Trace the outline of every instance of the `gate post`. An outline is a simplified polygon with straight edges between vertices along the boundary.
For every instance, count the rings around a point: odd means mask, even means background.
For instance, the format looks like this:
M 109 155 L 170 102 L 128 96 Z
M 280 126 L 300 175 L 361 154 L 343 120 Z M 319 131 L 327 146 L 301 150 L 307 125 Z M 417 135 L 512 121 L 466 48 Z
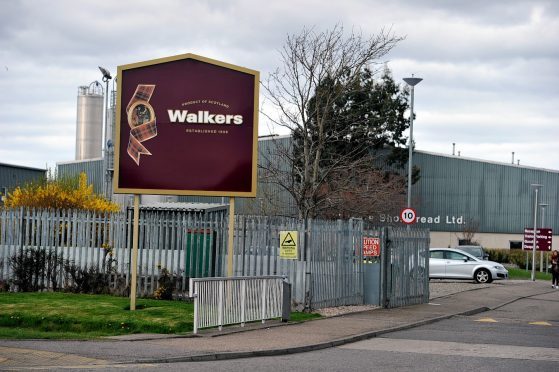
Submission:
M 390 281 L 389 279 L 391 275 L 389 266 L 391 262 L 390 256 L 391 254 L 390 244 L 390 240 L 388 236 L 389 227 L 382 227 L 381 242 L 381 283 L 382 287 L 381 292 L 381 305 L 385 308 L 389 307 L 390 303 L 389 292 L 388 288 Z
M 311 273 L 312 267 L 312 256 L 310 248 L 311 239 L 312 219 L 304 219 L 304 234 L 303 247 L 305 254 L 305 281 L 304 306 L 305 310 L 311 310 L 312 306 L 312 277 Z
M 284 278 L 284 280 L 282 283 L 282 297 L 283 301 L 282 306 L 282 322 L 288 322 L 290 318 L 291 308 L 291 283 L 287 282 L 287 278 Z

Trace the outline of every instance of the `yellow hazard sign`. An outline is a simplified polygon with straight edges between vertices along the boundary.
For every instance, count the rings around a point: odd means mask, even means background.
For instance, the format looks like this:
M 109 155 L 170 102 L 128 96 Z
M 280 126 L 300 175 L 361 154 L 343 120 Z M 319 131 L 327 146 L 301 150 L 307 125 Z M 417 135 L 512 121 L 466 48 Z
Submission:
M 298 231 L 280 231 L 280 258 L 287 259 L 298 259 Z

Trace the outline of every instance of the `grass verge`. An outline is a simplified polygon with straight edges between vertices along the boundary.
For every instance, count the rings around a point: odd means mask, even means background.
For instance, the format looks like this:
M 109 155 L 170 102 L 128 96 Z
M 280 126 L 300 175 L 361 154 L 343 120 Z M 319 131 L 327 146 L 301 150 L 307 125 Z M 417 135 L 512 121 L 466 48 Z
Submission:
M 192 330 L 193 304 L 177 301 L 164 301 L 141 299 L 137 301 L 137 311 L 129 311 L 129 299 L 115 296 L 60 293 L 1 293 L 0 298 L 0 338 L 58 338 L 79 339 L 138 333 L 186 333 Z
M 141 333 L 186 334 L 193 330 L 193 304 L 181 301 L 167 301 L 147 299 L 138 299 L 136 305 L 137 310 L 133 312 L 129 311 L 129 298 L 104 295 L 93 295 L 44 292 L 46 293 L 0 293 L 0 338 L 8 339 L 87 339 L 128 334 Z M 309 320 L 318 316 L 318 314 L 292 313 L 292 320 L 299 321 Z
M 508 271 L 509 275 L 509 279 L 530 280 L 531 278 L 531 271 L 527 271 L 523 269 L 517 268 L 509 268 Z M 549 273 L 542 273 L 538 271 L 535 272 L 536 280 L 546 280 L 551 282 L 551 274 Z

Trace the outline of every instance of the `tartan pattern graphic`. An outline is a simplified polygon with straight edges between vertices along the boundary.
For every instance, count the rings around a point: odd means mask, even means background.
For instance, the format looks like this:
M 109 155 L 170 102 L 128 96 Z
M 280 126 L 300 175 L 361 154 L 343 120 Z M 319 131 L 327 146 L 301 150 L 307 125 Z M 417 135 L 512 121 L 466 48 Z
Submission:
M 131 100 L 127 106 L 126 108 L 126 112 L 128 113 L 130 109 L 130 108 L 135 102 L 139 101 L 143 101 L 147 102 L 150 100 L 151 96 L 152 95 L 156 85 L 152 85 L 140 84 L 137 87 L 135 92 Z
M 130 135 L 127 152 L 134 162 L 139 166 L 140 158 L 140 154 L 148 155 L 152 155 L 150 151 L 141 143 L 157 136 L 156 118 L 154 116 L 153 119 L 146 123 L 137 126 L 129 121 L 130 131 Z M 149 106 L 148 102 L 152 95 L 156 85 L 149 85 L 139 84 L 132 98 L 127 106 L 126 111 L 128 116 L 130 109 L 136 102 L 141 101 L 147 106 Z

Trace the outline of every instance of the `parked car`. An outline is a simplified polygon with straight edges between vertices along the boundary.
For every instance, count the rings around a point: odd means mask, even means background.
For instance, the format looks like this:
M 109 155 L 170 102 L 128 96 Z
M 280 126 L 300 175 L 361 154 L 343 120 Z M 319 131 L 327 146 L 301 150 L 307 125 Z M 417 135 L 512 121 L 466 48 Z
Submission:
M 474 280 L 478 283 L 488 283 L 498 279 L 508 279 L 508 271 L 500 263 L 479 259 L 464 251 L 458 249 L 448 248 L 430 248 L 429 271 L 429 279 L 459 279 Z
M 454 248 L 458 249 L 466 252 L 481 260 L 486 260 L 489 258 L 489 254 L 485 252 L 482 246 L 472 245 L 462 245 Z

